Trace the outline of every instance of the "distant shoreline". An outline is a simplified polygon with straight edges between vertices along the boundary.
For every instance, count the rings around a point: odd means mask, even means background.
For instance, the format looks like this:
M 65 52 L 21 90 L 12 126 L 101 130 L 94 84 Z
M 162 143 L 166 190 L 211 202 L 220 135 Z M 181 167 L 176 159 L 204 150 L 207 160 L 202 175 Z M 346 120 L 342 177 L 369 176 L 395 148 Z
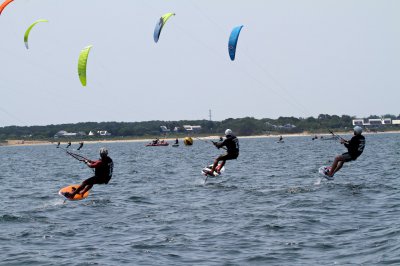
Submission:
M 268 135 L 238 136 L 239 139 L 267 138 L 279 138 L 280 135 L 284 138 L 297 137 L 312 137 L 316 136 L 320 137 L 333 136 L 330 134 L 319 134 L 311 133 L 305 132 L 307 133 L 284 134 Z M 59 141 L 54 141 L 30 140 L 7 140 L 3 143 L 0 143 L 0 147 L 3 146 L 25 146 L 48 145 L 56 145 Z M 133 138 L 128 139 L 102 140 L 94 140 L 82 141 L 87 144 L 100 143 L 122 143 L 137 142 L 148 143 L 155 139 L 153 138 L 145 139 Z M 375 133 L 367 132 L 363 133 L 363 135 L 389 134 L 400 134 L 400 131 L 387 131 L 385 132 L 373 132 Z M 197 137 L 205 140 L 214 140 L 219 139 L 220 136 L 212 136 L 201 137 Z M 172 145 L 176 138 L 165 138 L 163 139 Z M 352 132 L 335 132 L 336 134 L 341 135 L 348 135 Z M 71 141 L 71 144 L 78 145 L 82 140 L 78 141 Z M 182 142 L 185 137 L 180 137 L 182 138 L 177 138 Z M 67 141 L 60 141 L 62 143 L 67 143 Z M 192 137 L 196 142 L 196 137 Z M 158 137 L 162 140 L 163 138 Z

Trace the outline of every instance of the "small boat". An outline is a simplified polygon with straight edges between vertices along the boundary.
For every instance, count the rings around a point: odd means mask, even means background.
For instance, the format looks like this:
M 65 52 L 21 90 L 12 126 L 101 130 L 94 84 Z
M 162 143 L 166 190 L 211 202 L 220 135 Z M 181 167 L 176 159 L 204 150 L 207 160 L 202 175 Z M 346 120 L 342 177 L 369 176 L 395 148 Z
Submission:
M 175 143 L 176 144 L 172 144 L 172 147 L 179 147 L 179 144 Z
M 145 145 L 147 146 L 167 146 L 170 144 L 167 142 L 161 142 L 159 143 L 149 143 Z

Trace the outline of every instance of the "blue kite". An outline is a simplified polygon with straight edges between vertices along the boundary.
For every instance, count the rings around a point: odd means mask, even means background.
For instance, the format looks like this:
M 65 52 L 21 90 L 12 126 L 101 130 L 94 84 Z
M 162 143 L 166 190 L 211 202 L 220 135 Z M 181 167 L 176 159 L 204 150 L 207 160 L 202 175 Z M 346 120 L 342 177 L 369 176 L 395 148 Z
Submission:
M 233 29 L 230 36 L 228 46 L 229 55 L 232 61 L 236 60 L 235 59 L 236 49 L 239 36 L 240 33 L 243 26 L 243 25 L 239 26 L 238 26 Z

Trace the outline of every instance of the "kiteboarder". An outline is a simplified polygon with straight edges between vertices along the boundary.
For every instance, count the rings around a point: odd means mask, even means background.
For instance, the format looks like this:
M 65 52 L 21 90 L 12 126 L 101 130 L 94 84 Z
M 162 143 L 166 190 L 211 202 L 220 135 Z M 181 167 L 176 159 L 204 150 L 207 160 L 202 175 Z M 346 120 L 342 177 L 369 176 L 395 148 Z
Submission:
M 78 151 L 83 147 L 84 143 L 82 142 L 80 142 L 79 145 L 80 145 L 77 149 Z
M 221 166 L 218 168 L 220 169 L 224 166 L 226 161 L 228 160 L 237 159 L 239 155 L 239 141 L 235 135 L 234 137 L 232 130 L 228 128 L 225 132 L 226 139 L 223 141 L 217 142 L 213 142 L 214 145 L 219 149 L 225 146 L 227 149 L 227 153 L 223 155 L 221 155 L 217 158 L 215 160 L 211 170 L 206 174 L 208 174 L 213 176 L 217 166 L 220 161 L 222 161 Z M 218 172 L 219 170 L 217 170 L 217 174 Z
M 71 146 L 71 142 L 68 142 L 67 146 L 65 147 L 68 148 Z
M 105 148 L 100 148 L 100 159 L 96 161 L 86 160 L 84 161 L 87 166 L 95 169 L 95 174 L 91 177 L 82 182 L 82 183 L 73 193 L 64 195 L 67 197 L 73 199 L 76 194 L 80 194 L 83 195 L 92 188 L 94 184 L 108 184 L 112 176 L 113 170 L 113 163 L 112 159 L 108 155 L 108 150 Z
M 336 156 L 329 172 L 326 173 L 327 176 L 332 177 L 336 172 L 340 170 L 345 162 L 347 162 L 355 160 L 361 155 L 364 149 L 365 145 L 365 138 L 362 134 L 362 128 L 359 126 L 355 126 L 354 129 L 354 135 L 351 139 L 350 141 L 341 138 L 340 143 L 345 145 L 344 146 L 348 149 L 348 152 Z

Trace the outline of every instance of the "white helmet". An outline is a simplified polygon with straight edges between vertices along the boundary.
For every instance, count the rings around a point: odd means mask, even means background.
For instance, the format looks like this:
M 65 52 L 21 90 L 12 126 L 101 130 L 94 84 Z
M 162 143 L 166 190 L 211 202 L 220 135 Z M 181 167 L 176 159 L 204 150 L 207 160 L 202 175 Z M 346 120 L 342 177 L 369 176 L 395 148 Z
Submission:
M 225 134 L 227 136 L 229 136 L 233 134 L 231 129 L 226 129 Z
M 356 135 L 360 135 L 362 132 L 362 128 L 359 126 L 355 126 L 354 128 L 354 132 Z
M 100 149 L 100 155 L 101 157 L 106 156 L 108 155 L 108 151 L 106 147 L 105 149 L 104 147 Z

